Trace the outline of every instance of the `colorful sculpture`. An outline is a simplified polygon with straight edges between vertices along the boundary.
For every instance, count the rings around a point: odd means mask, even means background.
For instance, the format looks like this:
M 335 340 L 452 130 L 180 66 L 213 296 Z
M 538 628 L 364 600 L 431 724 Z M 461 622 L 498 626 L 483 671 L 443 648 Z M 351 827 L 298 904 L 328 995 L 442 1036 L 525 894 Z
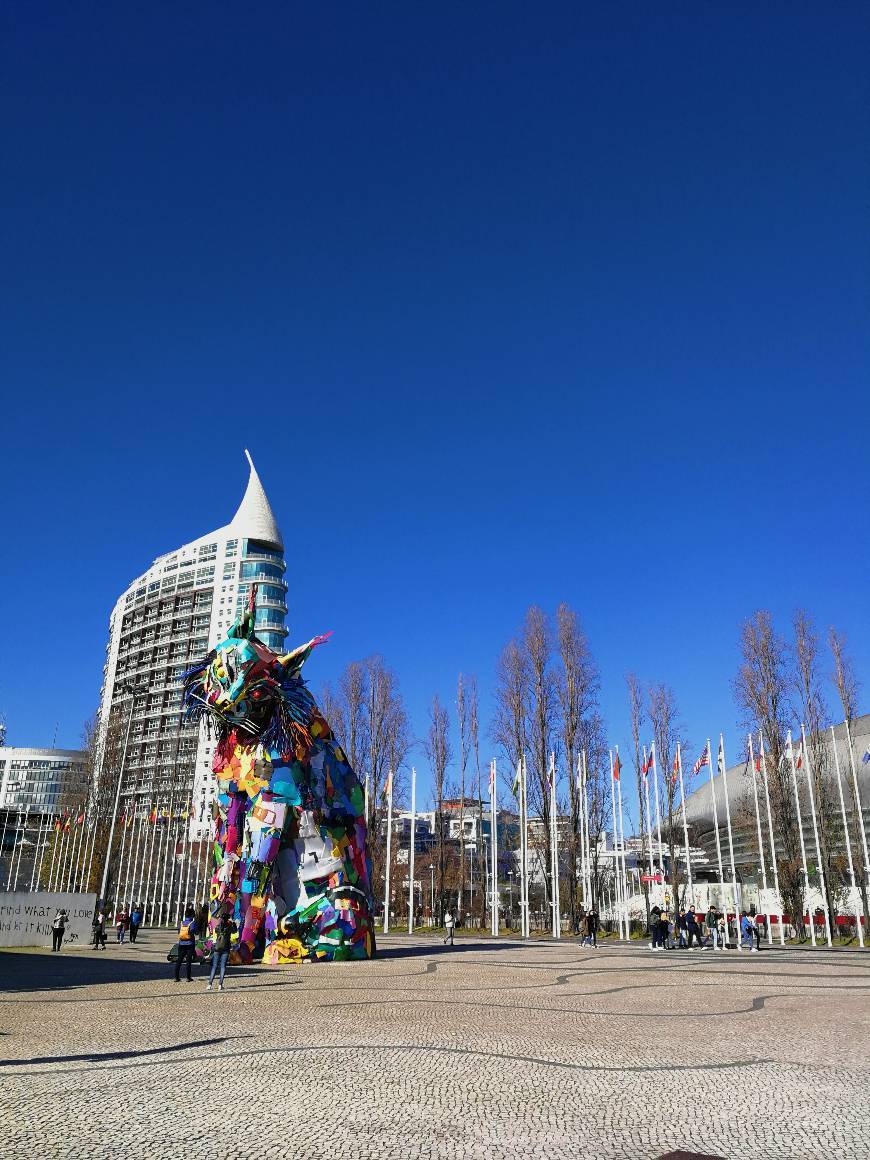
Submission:
M 275 654 L 255 636 L 256 585 L 252 587 L 247 609 L 228 632 L 227 638 L 184 675 L 183 703 L 189 720 L 205 716 L 218 735 L 213 764 L 219 791 L 213 810 L 215 872 L 211 881 L 210 922 L 212 928 L 222 912 L 231 912 L 239 928 L 238 959 L 250 963 L 265 938 L 263 961 L 274 965 L 301 961 L 370 958 L 375 950 L 370 901 L 370 862 L 367 854 L 363 788 L 301 677 L 300 670 L 313 648 L 328 638 L 318 637 L 284 656 Z

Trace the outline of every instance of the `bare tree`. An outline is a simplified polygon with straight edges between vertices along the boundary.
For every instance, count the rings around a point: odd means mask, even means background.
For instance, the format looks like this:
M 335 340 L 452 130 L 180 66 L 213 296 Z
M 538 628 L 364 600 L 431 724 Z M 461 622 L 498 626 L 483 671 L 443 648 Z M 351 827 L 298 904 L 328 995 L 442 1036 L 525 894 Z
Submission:
M 735 700 L 742 713 L 741 723 L 749 730 L 760 729 L 766 746 L 766 764 L 772 811 L 775 818 L 778 837 L 777 861 L 783 907 L 793 916 L 801 938 L 805 937 L 803 921 L 805 894 L 800 847 L 800 835 L 789 769 L 785 759 L 785 738 L 790 713 L 787 645 L 776 631 L 769 610 L 759 610 L 742 626 L 740 639 L 741 659 L 734 685 Z
M 542 824 L 531 844 L 545 867 L 551 867 L 551 806 L 549 788 L 549 756 L 558 746 L 555 730 L 558 702 L 555 677 L 552 666 L 552 636 L 547 615 L 537 606 L 531 606 L 526 613 L 523 634 L 523 648 L 526 656 L 529 676 L 529 698 L 527 711 L 532 773 L 529 786 L 529 799 L 532 809 L 540 816 Z M 552 900 L 553 883 L 545 872 L 548 905 Z
M 468 756 L 468 707 L 462 673 L 459 673 L 457 684 L 457 715 L 460 745 L 460 768 L 459 799 L 460 803 L 459 826 L 460 841 L 459 858 L 459 876 L 457 910 L 461 914 L 463 904 L 465 880 L 465 779 Z
M 660 683 L 649 689 L 649 716 L 652 727 L 660 782 L 658 789 L 664 810 L 669 856 L 671 895 L 675 909 L 682 903 L 681 886 L 683 882 L 683 875 L 677 864 L 676 849 L 678 839 L 675 815 L 676 778 L 672 776 L 679 733 L 678 709 L 674 692 L 669 686 Z
M 638 677 L 634 672 L 629 672 L 625 678 L 628 692 L 632 746 L 632 757 L 635 771 L 639 806 L 641 849 L 647 838 L 647 827 L 644 786 L 645 774 L 642 767 L 640 736 L 645 717 L 644 710 L 644 697 L 642 687 Z M 647 882 L 642 883 L 648 926 L 650 913 L 649 886 Z M 652 851 L 648 849 L 648 861 L 652 865 Z
M 443 824 L 443 807 L 446 772 L 452 757 L 452 752 L 449 734 L 449 719 L 447 711 L 436 694 L 433 698 L 429 714 L 430 722 L 425 744 L 425 749 L 432 775 L 436 806 L 436 835 L 438 855 L 437 874 L 437 897 L 440 925 L 444 914 L 445 866 Z
M 569 849 L 569 910 L 572 929 L 576 931 L 578 924 L 577 868 L 580 858 L 581 802 L 575 772 L 579 747 L 578 742 L 582 724 L 596 705 L 599 686 L 599 676 L 588 642 L 577 615 L 567 604 L 561 603 L 556 612 L 558 650 L 560 667 L 556 682 L 558 702 L 561 709 L 562 735 L 567 766 L 571 823 Z
M 851 761 L 852 745 L 852 723 L 857 713 L 859 686 L 852 661 L 845 649 L 846 641 L 844 636 L 831 627 L 828 634 L 828 641 L 834 662 L 834 681 L 843 710 Z M 863 853 L 862 831 L 863 823 L 863 812 L 860 797 L 856 799 L 854 781 L 849 777 L 850 794 L 852 802 L 853 843 L 861 858 Z M 865 929 L 870 931 L 870 906 L 868 902 L 867 870 L 866 866 L 860 876 L 861 890 Z
M 605 876 L 600 856 L 602 840 L 609 831 L 612 821 L 610 790 L 610 768 L 604 723 L 598 711 L 593 711 L 581 720 L 577 742 L 581 751 L 585 751 L 587 760 L 587 796 L 591 875 L 592 905 L 597 912 L 601 909 Z
M 492 738 L 501 750 L 511 768 L 515 768 L 527 747 L 528 725 L 528 705 L 530 678 L 528 660 L 518 641 L 514 639 L 507 644 L 500 655 L 496 664 L 495 711 L 492 727 Z
M 793 616 L 795 669 L 794 682 L 806 728 L 808 758 L 812 775 L 821 858 L 823 864 L 827 910 L 830 916 L 835 915 L 834 892 L 842 871 L 834 857 L 838 811 L 836 792 L 830 774 L 830 754 L 825 735 L 827 711 L 822 691 L 819 668 L 819 639 L 812 619 L 806 611 L 798 609 Z

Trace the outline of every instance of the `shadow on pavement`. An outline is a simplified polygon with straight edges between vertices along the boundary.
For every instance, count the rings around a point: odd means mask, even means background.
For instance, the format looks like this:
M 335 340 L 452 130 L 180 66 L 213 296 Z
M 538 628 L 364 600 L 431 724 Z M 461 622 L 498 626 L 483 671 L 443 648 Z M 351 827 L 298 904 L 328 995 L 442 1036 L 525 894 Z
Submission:
M 223 1037 L 194 1041 L 149 1049 L 57 1056 L 50 1056 L 0 1060 L 0 1067 L 73 1062 L 85 1062 L 98 1063 L 115 1060 L 121 1060 L 180 1051 L 201 1047 L 206 1047 L 233 1041 L 252 1038 L 252 1034 L 230 1037 Z
M 16 952 L 0 955 L 0 993 L 26 993 L 38 991 L 63 991 L 67 989 L 113 983 L 143 983 L 151 981 L 171 981 L 174 976 L 174 965 L 166 960 L 165 953 L 146 959 L 102 952 L 63 954 Z M 229 967 L 229 976 L 236 978 L 257 974 L 259 968 L 247 966 Z M 207 979 L 211 966 L 196 964 L 193 968 L 193 979 Z

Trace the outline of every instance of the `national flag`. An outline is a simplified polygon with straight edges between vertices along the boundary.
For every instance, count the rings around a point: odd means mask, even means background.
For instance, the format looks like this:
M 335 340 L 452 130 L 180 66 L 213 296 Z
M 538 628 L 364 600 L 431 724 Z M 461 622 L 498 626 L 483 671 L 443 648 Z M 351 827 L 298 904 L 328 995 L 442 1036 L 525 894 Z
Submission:
M 755 768 L 756 772 L 761 773 L 761 760 L 760 756 L 755 758 Z
M 71 821 L 70 816 L 68 810 L 65 815 L 64 822 L 64 832 L 69 832 L 70 828 Z
M 671 780 L 672 784 L 676 784 L 678 778 L 679 766 L 679 760 L 678 756 L 675 756 L 673 763 Z
M 801 769 L 803 758 L 803 746 L 802 741 L 798 747 L 797 754 L 795 760 L 795 764 L 797 769 Z
M 621 764 L 618 752 L 617 753 L 614 760 L 613 769 L 613 778 L 619 782 L 621 769 Z
M 652 766 L 652 747 L 648 754 L 644 749 L 644 759 L 642 765 L 642 774 L 647 775 Z
M 706 743 L 702 753 L 693 765 L 693 775 L 697 775 L 704 766 L 710 766 L 710 756 L 709 743 Z
M 393 778 L 393 772 L 391 768 L 390 770 L 384 786 L 384 796 L 388 797 L 392 794 Z
M 152 807 L 148 819 L 150 824 L 155 824 L 157 819 L 158 814 L 156 807 Z
M 83 824 L 85 816 L 83 811 L 76 817 L 76 826 L 80 826 Z
M 56 832 L 60 831 L 62 827 L 61 819 L 58 817 L 55 822 L 54 827 Z
M 511 789 L 512 794 L 519 800 L 520 789 L 521 785 L 521 764 L 519 761 L 517 764 L 516 770 Z M 578 780 L 579 778 L 579 770 L 578 772 Z
M 720 737 L 717 756 L 717 772 L 720 774 L 724 773 L 725 769 L 724 752 L 723 740 Z

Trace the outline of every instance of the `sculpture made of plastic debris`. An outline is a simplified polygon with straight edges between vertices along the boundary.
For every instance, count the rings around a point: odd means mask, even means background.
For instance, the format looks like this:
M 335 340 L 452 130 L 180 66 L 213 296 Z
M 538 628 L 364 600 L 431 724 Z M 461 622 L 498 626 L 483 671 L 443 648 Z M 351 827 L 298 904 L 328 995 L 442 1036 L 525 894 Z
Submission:
M 371 867 L 367 851 L 363 790 L 343 751 L 301 677 L 299 671 L 314 647 L 327 639 L 321 636 L 285 655 L 277 655 L 255 636 L 256 585 L 252 587 L 247 609 L 228 632 L 227 638 L 184 675 L 183 703 L 188 719 L 206 718 L 217 737 L 213 766 L 219 792 L 213 807 L 214 870 L 210 892 L 210 926 L 223 913 L 232 913 L 239 932 L 235 958 L 250 963 L 265 938 L 264 962 L 275 965 L 304 960 L 370 959 L 375 951 L 370 898 Z

